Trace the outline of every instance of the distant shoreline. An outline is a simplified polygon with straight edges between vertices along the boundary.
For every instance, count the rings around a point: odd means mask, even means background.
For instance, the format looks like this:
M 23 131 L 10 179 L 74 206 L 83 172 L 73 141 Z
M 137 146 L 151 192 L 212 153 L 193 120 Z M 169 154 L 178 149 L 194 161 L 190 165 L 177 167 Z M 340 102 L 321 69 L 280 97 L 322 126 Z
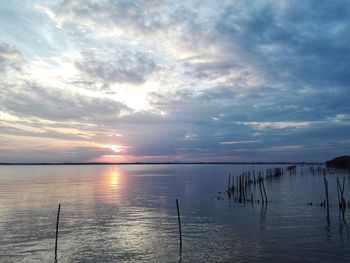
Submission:
M 98 162 L 71 162 L 45 163 L 25 163 L 19 162 L 21 163 L 0 163 L 0 165 L 24 165 L 22 166 L 29 165 L 265 165 L 278 164 L 282 165 L 293 164 L 304 165 L 313 164 L 317 164 L 319 165 L 327 163 L 325 162 L 146 162 L 120 163 Z

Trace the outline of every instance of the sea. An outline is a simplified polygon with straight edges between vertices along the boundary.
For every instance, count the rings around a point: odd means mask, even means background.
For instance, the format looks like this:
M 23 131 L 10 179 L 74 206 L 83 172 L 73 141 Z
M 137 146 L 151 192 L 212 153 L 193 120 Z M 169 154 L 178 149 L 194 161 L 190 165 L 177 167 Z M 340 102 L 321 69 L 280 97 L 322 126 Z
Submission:
M 347 171 L 327 169 L 324 165 L 297 164 L 292 174 L 287 168 L 287 164 L 132 164 L 124 165 L 0 165 L 0 262 L 56 262 L 81 262 L 274 262 L 350 262 L 350 219 L 350 175 Z M 257 178 L 259 174 L 264 176 L 278 167 L 283 174 L 264 180 L 267 200 L 263 202 Z M 242 184 L 249 182 L 245 200 L 239 200 L 239 176 L 243 174 L 247 178 Z M 324 177 L 328 181 L 329 203 L 329 221 L 325 204 L 326 194 Z M 347 205 L 345 210 L 339 209 L 340 188 Z M 57 248 L 55 256 L 57 216 L 59 203 L 60 209 L 57 233 Z M 181 225 L 182 244 L 180 247 L 179 218 Z M 175 201 L 178 200 L 179 215 Z

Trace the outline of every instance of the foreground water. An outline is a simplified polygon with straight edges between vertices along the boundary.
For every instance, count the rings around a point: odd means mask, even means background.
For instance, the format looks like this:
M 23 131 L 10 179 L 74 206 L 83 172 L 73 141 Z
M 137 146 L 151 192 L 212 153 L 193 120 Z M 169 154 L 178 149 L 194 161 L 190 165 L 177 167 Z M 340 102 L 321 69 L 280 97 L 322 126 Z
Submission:
M 305 205 L 309 202 L 318 203 L 325 198 L 323 177 L 308 174 L 292 176 L 286 175 L 271 183 L 267 182 L 266 186 L 269 202 L 267 206 L 256 203 L 239 204 L 226 197 L 218 199 L 218 192 L 224 192 L 227 187 L 228 174 L 238 175 L 244 171 L 264 169 L 272 166 L 256 165 L 137 165 L 114 166 L 0 166 L 0 262 L 54 262 L 54 256 L 56 216 L 58 203 L 62 203 L 58 247 L 58 262 L 65 262 L 288 262 L 349 262 L 350 246 L 350 235 L 345 221 L 339 221 L 336 192 L 336 177 L 346 177 L 345 192 L 345 199 L 349 201 L 350 185 L 349 175 L 338 171 L 328 176 L 331 202 L 331 228 L 326 230 L 326 213 L 324 207 Z M 178 226 L 175 198 L 179 198 L 183 236 L 183 248 L 181 254 L 179 249 Z M 345 210 L 345 219 L 350 216 L 349 210 Z M 304 166 L 297 170 L 305 170 Z

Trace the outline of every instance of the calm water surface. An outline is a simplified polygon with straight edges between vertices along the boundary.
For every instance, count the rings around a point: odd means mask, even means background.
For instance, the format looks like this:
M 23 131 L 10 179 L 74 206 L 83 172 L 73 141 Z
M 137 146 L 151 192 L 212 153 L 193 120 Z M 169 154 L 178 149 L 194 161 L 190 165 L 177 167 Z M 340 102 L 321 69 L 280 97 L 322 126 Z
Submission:
M 328 175 L 331 203 L 331 229 L 326 231 L 326 212 L 322 207 L 305 205 L 309 202 L 319 203 L 325 198 L 323 180 L 322 176 L 303 175 L 299 173 L 295 176 L 284 175 L 279 181 L 265 182 L 269 202 L 267 206 L 256 203 L 239 204 L 226 197 L 222 200 L 218 200 L 218 191 L 224 192 L 227 187 L 228 174 L 238 175 L 242 172 L 270 168 L 275 166 L 253 165 L 134 165 L 116 166 L 0 166 L 0 262 L 54 262 L 54 255 L 56 216 L 58 203 L 62 204 L 61 208 L 58 253 L 59 262 L 243 262 L 350 262 L 350 233 L 345 222 L 340 222 L 336 198 L 336 177 L 345 178 L 345 199 L 350 201 L 350 175 L 339 171 Z M 183 236 L 183 249 L 180 255 L 176 207 L 175 198 L 179 198 Z M 349 209 L 345 211 L 346 219 L 350 217 Z M 260 195 L 257 187 L 256 196 Z

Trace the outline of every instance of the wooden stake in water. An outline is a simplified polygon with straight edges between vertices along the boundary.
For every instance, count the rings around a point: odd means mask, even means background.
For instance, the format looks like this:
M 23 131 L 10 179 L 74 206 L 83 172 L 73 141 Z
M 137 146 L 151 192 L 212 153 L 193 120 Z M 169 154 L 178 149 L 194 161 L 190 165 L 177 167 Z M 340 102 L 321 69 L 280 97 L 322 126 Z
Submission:
M 338 177 L 337 180 L 337 194 L 338 200 L 339 208 L 341 208 L 341 196 L 339 191 L 340 185 Z
M 57 262 L 57 246 L 58 236 L 58 232 L 59 220 L 60 210 L 61 204 L 59 203 L 57 215 L 56 227 L 56 231 L 55 246 L 55 262 Z
M 182 237 L 181 226 L 181 222 L 179 208 L 178 199 L 176 199 L 177 212 L 178 218 L 179 231 L 180 245 L 180 250 L 182 250 Z
M 345 178 L 344 176 L 342 186 L 341 186 L 339 181 L 337 177 L 337 189 L 339 204 L 339 209 L 342 213 L 343 217 L 344 220 L 344 214 L 346 206 L 346 203 L 344 197 Z
M 329 203 L 328 188 L 328 180 L 327 182 L 325 175 L 324 177 L 324 181 L 326 196 L 326 200 L 327 216 L 327 227 L 325 228 L 329 228 L 330 224 L 329 208 Z

